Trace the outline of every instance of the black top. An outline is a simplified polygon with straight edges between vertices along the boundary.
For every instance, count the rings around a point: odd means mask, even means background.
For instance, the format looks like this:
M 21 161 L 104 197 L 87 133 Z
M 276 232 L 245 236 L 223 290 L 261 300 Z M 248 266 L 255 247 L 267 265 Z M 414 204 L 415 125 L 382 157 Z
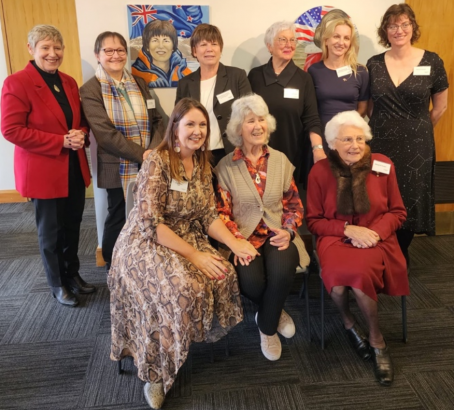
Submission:
M 370 75 L 370 90 L 373 103 L 373 110 L 369 124 L 372 130 L 373 138 L 370 143 L 372 151 L 387 155 L 395 164 L 396 174 L 402 198 L 407 209 L 407 218 L 402 227 L 413 232 L 435 235 L 434 169 L 435 161 L 435 151 L 433 127 L 430 116 L 430 103 L 433 95 L 448 88 L 447 74 L 443 62 L 439 56 L 433 52 L 425 51 L 418 67 L 427 69 L 426 73 L 412 73 L 396 87 L 392 81 L 388 72 L 385 61 L 385 52 L 369 59 L 367 65 Z
M 296 182 L 306 181 L 312 161 L 312 150 L 308 132 L 314 132 L 322 136 L 321 124 L 318 116 L 317 105 L 314 87 L 310 75 L 299 68 L 291 60 L 279 75 L 275 75 L 271 58 L 268 63 L 262 66 L 252 69 L 248 76 L 252 91 L 262 96 L 267 104 L 270 112 L 276 119 L 276 130 L 271 134 L 269 145 L 273 148 L 283 152 L 296 168 L 294 175 Z
M 73 118 L 73 113 L 67 97 L 63 88 L 62 82 L 57 69 L 55 73 L 49 73 L 39 68 L 34 60 L 32 63 L 44 80 L 56 99 L 64 114 L 69 132 L 72 128 Z M 77 179 L 79 182 L 83 180 L 82 174 L 80 168 L 78 156 L 76 151 L 70 149 L 69 152 L 69 175 L 68 175 L 70 183 Z

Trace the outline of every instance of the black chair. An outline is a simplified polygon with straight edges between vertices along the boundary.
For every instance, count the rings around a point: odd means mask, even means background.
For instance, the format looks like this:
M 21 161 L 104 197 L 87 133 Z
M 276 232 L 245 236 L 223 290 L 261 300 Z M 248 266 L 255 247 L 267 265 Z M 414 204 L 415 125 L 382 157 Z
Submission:
M 320 278 L 321 296 L 320 298 L 321 302 L 321 347 L 323 351 L 325 347 L 325 330 L 324 315 L 325 317 L 324 307 L 325 303 L 324 298 L 324 285 L 322 277 L 322 271 L 320 261 L 317 253 L 316 246 L 316 239 L 317 238 L 313 237 L 313 253 L 314 259 L 317 265 L 318 270 L 318 274 Z M 407 343 L 407 319 L 406 300 L 406 296 L 401 296 L 402 320 L 403 343 Z
M 308 340 L 311 341 L 311 334 L 310 311 L 309 300 L 308 285 L 308 281 L 310 273 L 310 271 L 309 267 L 305 267 L 305 268 L 298 267 L 296 273 L 303 273 L 304 277 L 304 279 L 303 283 L 299 292 L 299 299 L 301 299 L 304 295 L 305 302 L 306 314 L 307 328 L 308 336 Z

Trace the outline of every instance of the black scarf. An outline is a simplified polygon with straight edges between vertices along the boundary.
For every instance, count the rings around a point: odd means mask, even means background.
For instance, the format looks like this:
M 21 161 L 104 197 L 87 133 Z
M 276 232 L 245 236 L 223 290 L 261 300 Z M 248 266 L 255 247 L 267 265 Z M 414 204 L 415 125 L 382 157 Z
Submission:
M 358 162 L 350 166 L 343 161 L 336 150 L 330 150 L 328 154 L 328 158 L 332 172 L 337 181 L 337 212 L 344 215 L 363 214 L 369 212 L 370 208 L 370 204 L 366 187 L 366 179 L 371 169 L 371 158 L 370 147 L 366 144 L 364 155 Z

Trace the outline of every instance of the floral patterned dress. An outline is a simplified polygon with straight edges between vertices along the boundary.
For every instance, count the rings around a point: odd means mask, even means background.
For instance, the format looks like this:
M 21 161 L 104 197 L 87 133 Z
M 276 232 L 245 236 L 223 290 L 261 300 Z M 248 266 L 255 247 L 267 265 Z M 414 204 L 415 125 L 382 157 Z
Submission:
M 135 205 L 116 243 L 108 279 L 108 283 L 111 294 L 111 317 L 112 335 L 111 360 L 118 360 L 125 356 L 132 356 L 137 367 L 139 379 L 153 383 L 163 382 L 166 393 L 171 388 L 179 369 L 186 360 L 191 342 L 216 341 L 242 320 L 243 316 L 237 277 L 233 266 L 226 261 L 225 265 L 228 270 L 223 280 L 210 280 L 185 258 L 168 248 L 157 243 L 156 225 L 164 224 L 198 250 L 219 255 L 210 245 L 206 236 L 209 226 L 218 216 L 215 206 L 211 175 L 201 175 L 201 170 L 194 155 L 194 170 L 186 192 L 172 191 L 168 151 L 153 151 L 144 163 L 138 176 L 135 193 Z M 180 174 L 184 176 L 184 168 L 180 162 Z

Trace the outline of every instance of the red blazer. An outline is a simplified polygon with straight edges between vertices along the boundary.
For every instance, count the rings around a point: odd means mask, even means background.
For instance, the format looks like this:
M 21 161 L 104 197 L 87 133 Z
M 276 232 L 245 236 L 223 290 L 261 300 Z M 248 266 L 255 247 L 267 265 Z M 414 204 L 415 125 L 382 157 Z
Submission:
M 16 145 L 14 165 L 16 188 L 22 196 L 31 198 L 46 199 L 68 197 L 69 150 L 63 147 L 63 138 L 68 131 L 65 116 L 60 106 L 42 77 L 34 66 L 29 62 L 25 69 L 7 77 L 3 85 L 1 101 L 1 132 L 6 139 Z M 81 117 L 81 106 L 77 83 L 71 76 L 58 72 L 73 113 L 73 121 L 72 128 L 81 130 L 88 134 L 88 127 L 85 119 Z M 90 173 L 84 148 L 77 151 L 84 182 L 88 188 L 90 182 Z
M 405 220 L 407 213 L 401 197 L 397 182 L 394 165 L 389 158 L 381 154 L 371 153 L 371 161 L 376 160 L 391 164 L 389 175 L 370 172 L 366 179 L 366 187 L 370 202 L 370 210 L 367 214 L 342 215 L 337 212 L 337 182 L 330 168 L 328 159 L 324 159 L 316 163 L 311 170 L 308 181 L 306 217 L 307 225 L 310 232 L 317 236 L 317 250 L 322 261 L 325 252 L 335 241 L 341 241 L 344 237 L 344 227 L 346 220 L 351 224 L 366 227 L 376 232 L 381 239 L 377 246 L 383 253 L 383 257 L 386 268 L 384 293 L 391 295 L 404 295 L 409 293 L 406 265 L 405 259 L 400 249 L 395 232 Z M 358 258 L 362 257 L 361 249 L 358 249 Z M 352 264 L 357 263 L 353 259 Z

